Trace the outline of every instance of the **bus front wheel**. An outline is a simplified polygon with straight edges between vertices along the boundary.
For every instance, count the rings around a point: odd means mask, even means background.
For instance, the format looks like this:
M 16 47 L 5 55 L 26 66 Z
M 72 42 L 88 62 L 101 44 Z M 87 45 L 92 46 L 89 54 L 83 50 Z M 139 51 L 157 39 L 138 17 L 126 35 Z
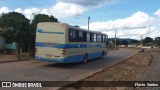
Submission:
M 88 57 L 88 56 L 89 55 L 85 54 L 83 59 L 83 63 L 87 63 Z

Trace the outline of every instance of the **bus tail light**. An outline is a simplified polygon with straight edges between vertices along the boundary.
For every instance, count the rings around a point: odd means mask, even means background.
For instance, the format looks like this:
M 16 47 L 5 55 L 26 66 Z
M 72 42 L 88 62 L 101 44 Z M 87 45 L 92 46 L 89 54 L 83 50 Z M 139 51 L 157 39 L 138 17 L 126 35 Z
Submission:
M 37 47 L 35 47 L 35 54 L 37 51 Z
M 62 48 L 62 54 L 66 54 L 66 48 Z

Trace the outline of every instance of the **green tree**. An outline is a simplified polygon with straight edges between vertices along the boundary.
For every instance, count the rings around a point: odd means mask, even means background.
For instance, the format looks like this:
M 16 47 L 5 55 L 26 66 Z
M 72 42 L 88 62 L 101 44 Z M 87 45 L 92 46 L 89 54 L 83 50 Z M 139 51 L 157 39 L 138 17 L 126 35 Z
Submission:
M 136 44 L 141 42 L 137 40 L 132 39 L 134 40 L 131 40 L 130 44 L 131 43 L 132 44 Z
M 160 47 L 160 37 L 156 37 L 155 40 L 155 44 Z
M 55 18 L 53 17 L 55 16 L 50 15 L 52 16 L 50 16 L 43 14 L 38 14 L 36 15 L 35 15 L 32 21 L 31 25 L 34 30 L 36 30 L 37 24 L 40 22 L 57 22 L 59 21 Z
M 36 32 L 37 24 L 40 22 L 58 22 L 58 19 L 51 15 L 52 16 L 50 16 L 43 14 L 39 14 L 35 15 L 31 23 L 31 37 L 30 38 L 32 39 L 31 46 L 31 50 L 32 54 L 35 50 L 34 51 L 35 47 L 35 40 Z
M 120 40 L 120 44 L 123 45 L 128 45 L 128 42 L 126 40 L 122 40 L 121 42 Z
M 30 44 L 27 42 L 30 41 L 29 38 L 30 37 L 29 30 L 29 23 L 30 25 L 29 21 L 30 22 L 27 18 L 26 19 L 24 15 L 16 12 L 9 12 L 11 13 L 3 14 L 0 18 L 0 27 L 4 29 L 6 29 L 6 31 L 4 31 L 2 35 L 3 35 L 3 37 L 7 40 L 5 41 L 9 43 L 14 42 L 16 42 L 17 46 L 17 51 L 18 51 L 17 55 L 19 60 L 21 60 L 20 53 L 20 49 L 22 49 L 29 46 L 26 45 Z
M 146 37 L 142 42 L 144 43 L 142 44 L 153 43 L 154 40 L 150 37 Z
M 117 46 L 120 45 L 120 42 L 117 38 L 116 43 Z M 115 46 L 115 40 L 112 40 L 112 41 L 114 44 Z

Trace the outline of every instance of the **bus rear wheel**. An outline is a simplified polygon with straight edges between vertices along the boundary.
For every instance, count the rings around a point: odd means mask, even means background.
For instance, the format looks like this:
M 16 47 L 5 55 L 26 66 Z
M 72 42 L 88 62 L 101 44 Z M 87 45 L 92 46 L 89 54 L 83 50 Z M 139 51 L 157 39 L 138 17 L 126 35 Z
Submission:
M 103 58 L 103 57 L 105 54 L 104 50 L 103 52 L 102 50 L 102 56 L 101 54 L 100 59 Z
M 83 63 L 87 63 L 88 57 L 88 56 L 89 55 L 85 54 L 83 59 Z

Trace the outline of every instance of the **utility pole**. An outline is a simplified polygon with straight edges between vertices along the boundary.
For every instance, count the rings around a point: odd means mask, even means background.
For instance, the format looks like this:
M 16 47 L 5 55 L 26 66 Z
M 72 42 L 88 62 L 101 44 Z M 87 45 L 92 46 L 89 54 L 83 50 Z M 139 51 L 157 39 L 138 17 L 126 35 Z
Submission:
M 88 30 L 89 30 L 90 18 L 90 16 L 88 16 Z
M 115 29 L 115 49 L 116 47 L 116 43 L 117 45 L 116 40 L 116 33 L 117 31 Z
M 141 49 L 143 46 L 143 40 L 142 42 L 143 38 L 143 35 L 140 35 L 141 39 Z

